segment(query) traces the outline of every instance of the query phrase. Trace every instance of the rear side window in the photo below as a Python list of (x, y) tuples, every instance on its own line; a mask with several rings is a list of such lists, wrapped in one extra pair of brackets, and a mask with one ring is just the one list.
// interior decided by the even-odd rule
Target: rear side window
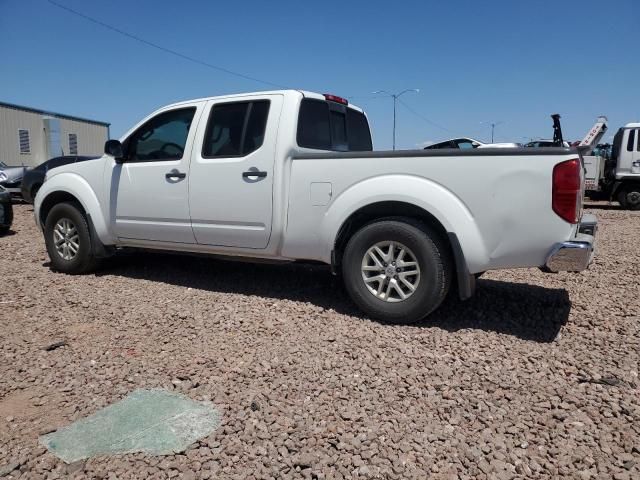
[(214, 106), (211, 112), (206, 131), (203, 145), (202, 156), (206, 158), (244, 156), (260, 148), (263, 144), (270, 103), (267, 99), (251, 102), (240, 102), (220, 104)]
[(633, 147), (635, 142), (635, 136), (636, 130), (630, 130), (629, 133), (627, 145), (627, 151), (633, 151)]
[(298, 123), (297, 142), (300, 147), (324, 150), (341, 151), (368, 151), (372, 150), (371, 136), (367, 120), (363, 113), (339, 104), (334, 105), (322, 100), (304, 99), (301, 103)]

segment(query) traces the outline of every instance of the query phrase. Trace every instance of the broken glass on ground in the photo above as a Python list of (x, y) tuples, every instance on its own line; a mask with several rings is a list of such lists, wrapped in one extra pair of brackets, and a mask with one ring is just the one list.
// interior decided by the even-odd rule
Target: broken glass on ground
[(141, 452), (153, 455), (165, 455), (183, 451), (192, 443), (211, 434), (219, 426), (220, 415), (210, 402), (198, 402), (182, 395), (158, 389), (134, 391), (122, 400), (55, 432), (40, 436), (40, 443), (65, 462), (69, 463), (99, 455), (119, 454)]

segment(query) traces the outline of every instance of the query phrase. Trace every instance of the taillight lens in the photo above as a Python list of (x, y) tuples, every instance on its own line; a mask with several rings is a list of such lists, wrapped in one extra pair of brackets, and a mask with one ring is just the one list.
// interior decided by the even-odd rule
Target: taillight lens
[(552, 207), (554, 212), (566, 221), (573, 224), (578, 223), (580, 214), (581, 204), (581, 178), (580, 174), (581, 166), (579, 159), (573, 159), (556, 164), (553, 170)]

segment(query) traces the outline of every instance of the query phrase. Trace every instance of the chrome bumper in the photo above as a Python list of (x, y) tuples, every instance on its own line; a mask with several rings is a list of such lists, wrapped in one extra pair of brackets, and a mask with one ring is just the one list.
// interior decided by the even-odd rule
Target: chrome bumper
[(574, 240), (564, 242), (555, 244), (548, 255), (543, 270), (550, 272), (557, 272), (561, 271), (578, 272), (587, 269), (593, 259), (595, 248), (595, 237), (597, 230), (597, 220), (595, 216), (591, 215), (584, 215), (578, 228), (578, 231)]

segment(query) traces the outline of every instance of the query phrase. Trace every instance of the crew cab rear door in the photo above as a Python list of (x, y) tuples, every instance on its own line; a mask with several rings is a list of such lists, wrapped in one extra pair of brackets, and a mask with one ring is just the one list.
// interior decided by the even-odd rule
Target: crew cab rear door
[(272, 192), (274, 181), (274, 166), (278, 124), (284, 96), (277, 94), (267, 94), (211, 100), (206, 105), (192, 158), (189, 182), (189, 200), (192, 228), (198, 244), (257, 249), (266, 249), (271, 234), (272, 214)]

